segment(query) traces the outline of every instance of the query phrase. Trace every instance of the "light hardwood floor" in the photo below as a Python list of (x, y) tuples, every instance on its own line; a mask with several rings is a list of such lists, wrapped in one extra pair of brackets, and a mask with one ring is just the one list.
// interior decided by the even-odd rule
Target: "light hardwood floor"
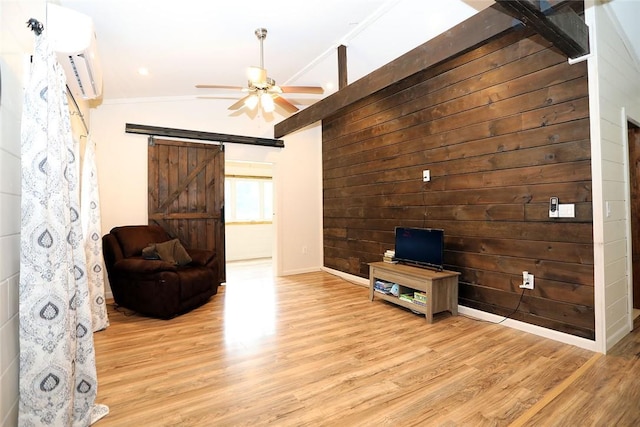
[(110, 310), (110, 328), (95, 334), (99, 384), (98, 403), (108, 404), (111, 413), (95, 426), (350, 426), (510, 426), (640, 426), (640, 334), (636, 331), (605, 356), (496, 325), (459, 316), (439, 315), (431, 326), (420, 316), (380, 300), (368, 301), (367, 289), (326, 273), (320, 272), (272, 279), (269, 274), (230, 274), (228, 282), (207, 305), (167, 322)]

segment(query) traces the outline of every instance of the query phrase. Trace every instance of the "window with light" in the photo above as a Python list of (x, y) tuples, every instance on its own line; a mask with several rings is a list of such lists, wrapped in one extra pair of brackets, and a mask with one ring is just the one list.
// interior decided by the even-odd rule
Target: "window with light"
[(273, 183), (270, 177), (228, 176), (225, 179), (225, 223), (271, 223), (273, 214)]

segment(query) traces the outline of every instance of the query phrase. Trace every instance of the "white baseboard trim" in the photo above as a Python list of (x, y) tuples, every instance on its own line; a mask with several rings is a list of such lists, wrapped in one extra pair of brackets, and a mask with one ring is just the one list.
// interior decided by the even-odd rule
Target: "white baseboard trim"
[[(512, 319), (507, 319), (500, 324), (502, 325), (539, 336), (592, 351), (597, 352), (596, 342), (594, 341), (534, 325)], [(459, 305), (458, 308), (459, 313), (470, 317), (494, 323), (498, 323), (504, 319), (504, 316), (500, 316), (464, 306)]]
[(361, 286), (369, 287), (369, 281), (368, 279), (357, 276), (337, 270), (333, 269), (323, 266), (321, 269), (326, 272), (342, 278), (348, 281)]
[[(633, 330), (633, 326), (629, 327), (627, 323), (623, 320), (620, 325), (621, 327), (616, 330), (612, 332), (608, 330), (608, 335), (606, 345), (606, 349), (608, 350), (610, 349)], [(630, 324), (633, 325), (633, 323)]]
[[(598, 352), (597, 346), (595, 341), (590, 340), (553, 330), (530, 324), (512, 319), (507, 319), (500, 324), (518, 330), (578, 347), (591, 351)], [(500, 316), (464, 306), (458, 305), (458, 313), (473, 318), (493, 323), (497, 323), (503, 320), (505, 316)], [(361, 286), (369, 287), (369, 280), (364, 278), (323, 266), (322, 270), (342, 278), (348, 281)]]
[(281, 275), (281, 277), (300, 274), (316, 272), (322, 271), (320, 267), (310, 267), (308, 268), (299, 269), (295, 270), (291, 270), (283, 271)]

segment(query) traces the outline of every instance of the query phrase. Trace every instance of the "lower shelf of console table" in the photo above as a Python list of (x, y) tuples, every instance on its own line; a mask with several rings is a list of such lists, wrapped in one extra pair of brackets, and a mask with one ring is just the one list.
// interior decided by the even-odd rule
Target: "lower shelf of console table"
[[(458, 277), (460, 273), (446, 270), (438, 271), (400, 264), (395, 264), (384, 262), (369, 263), (370, 268), (369, 277), (370, 281), (369, 288), (369, 297), (371, 301), (376, 297), (424, 314), (427, 322), (432, 323), (434, 314), (448, 310), (453, 315), (457, 315), (458, 297)], [(413, 290), (426, 294), (426, 304), (422, 305), (403, 300), (394, 295), (381, 293), (375, 290), (376, 279), (397, 284), (401, 288)]]

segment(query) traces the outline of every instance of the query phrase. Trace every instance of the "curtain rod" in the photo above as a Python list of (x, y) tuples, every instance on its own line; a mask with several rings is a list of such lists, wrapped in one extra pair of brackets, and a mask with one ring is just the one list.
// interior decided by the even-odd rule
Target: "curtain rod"
[(71, 98), (76, 109), (77, 114), (79, 117), (82, 123), (84, 128), (87, 135), (88, 137), (89, 133), (89, 130), (84, 118), (84, 115), (83, 115), (77, 102), (68, 85), (66, 85), (67, 91), (67, 92)]

